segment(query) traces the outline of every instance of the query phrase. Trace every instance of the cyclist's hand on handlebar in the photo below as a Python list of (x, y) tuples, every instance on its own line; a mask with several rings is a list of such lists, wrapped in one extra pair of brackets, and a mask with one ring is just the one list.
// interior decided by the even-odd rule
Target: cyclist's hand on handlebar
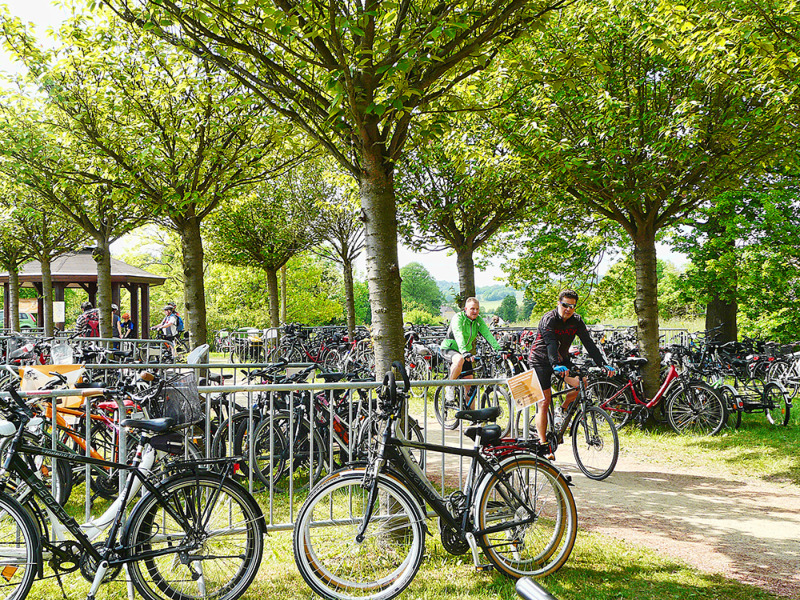
[(616, 369), (611, 365), (607, 364), (603, 366), (604, 371), (605, 371), (607, 376), (612, 377), (616, 374)]
[(556, 365), (553, 370), (557, 375), (561, 375), (566, 376), (569, 374), (569, 368), (563, 365)]

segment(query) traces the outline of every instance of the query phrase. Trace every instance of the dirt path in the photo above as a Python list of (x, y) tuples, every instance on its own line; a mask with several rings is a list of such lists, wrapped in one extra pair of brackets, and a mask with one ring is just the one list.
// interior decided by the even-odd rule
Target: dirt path
[(642, 463), (622, 456), (613, 474), (605, 481), (596, 482), (585, 478), (567, 458), (572, 458), (566, 448), (559, 452), (560, 466), (573, 475), (575, 496), (582, 528), (610, 535), (634, 544), (647, 546), (683, 561), (705, 572), (718, 573), (789, 598), (800, 599), (800, 486), (767, 483), (747, 476), (733, 477), (689, 467), (681, 468), (679, 473), (673, 467)]

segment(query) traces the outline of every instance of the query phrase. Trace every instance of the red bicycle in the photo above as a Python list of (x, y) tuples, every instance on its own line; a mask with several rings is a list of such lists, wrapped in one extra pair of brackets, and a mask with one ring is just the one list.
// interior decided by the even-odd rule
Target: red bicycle
[(699, 435), (716, 435), (727, 422), (727, 412), (723, 401), (712, 387), (700, 380), (689, 380), (678, 372), (674, 365), (669, 364), (662, 385), (652, 399), (646, 398), (639, 370), (648, 360), (644, 358), (633, 357), (617, 361), (620, 375), (612, 379), (599, 380), (589, 385), (589, 391), (602, 409), (610, 415), (619, 429), (633, 420), (643, 423), (651, 416), (655, 407), (663, 400), (665, 413), (669, 424), (677, 433)]

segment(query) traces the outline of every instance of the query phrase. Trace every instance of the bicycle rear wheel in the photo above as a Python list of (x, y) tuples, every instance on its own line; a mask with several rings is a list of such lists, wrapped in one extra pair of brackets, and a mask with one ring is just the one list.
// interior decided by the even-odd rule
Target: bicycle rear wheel
[(532, 455), (518, 455), (508, 459), (481, 486), (474, 509), (480, 543), (487, 557), (499, 571), (513, 578), (525, 576), (540, 577), (555, 572), (563, 566), (572, 551), (577, 533), (577, 512), (574, 499), (562, 474), (553, 465)]
[(0, 494), (0, 596), (6, 600), (24, 600), (28, 594), (36, 576), (40, 548), (38, 528), (24, 508), (16, 501), (5, 494)]
[(612, 419), (605, 411), (595, 406), (588, 406), (585, 411), (581, 412), (576, 416), (572, 429), (572, 444), (574, 457), (579, 468), (589, 479), (602, 480), (609, 476), (613, 471), (619, 456), (619, 441), (617, 432)]
[(413, 497), (401, 483), (382, 475), (378, 475), (376, 495), (371, 518), (362, 542), (356, 542), (356, 536), (368, 507), (370, 490), (361, 488), (365, 471), (361, 469), (344, 471), (331, 475), (313, 490), (299, 512), (293, 535), (293, 545), (295, 561), (302, 576), (315, 593), (330, 599), (364, 599), (387, 600), (399, 595), (411, 582), (417, 573), (424, 553), (425, 529), (423, 513)]
[[(200, 473), (174, 477), (162, 484), (160, 490), (164, 497), (164, 504), (160, 503), (158, 494), (148, 494), (134, 507), (122, 538), (124, 546), (131, 557), (167, 550), (171, 553), (142, 558), (129, 563), (130, 577), (138, 592), (147, 600), (188, 600), (211, 598), (218, 600), (236, 600), (247, 590), (258, 572), (263, 554), (264, 525), (262, 512), (251, 495), (234, 481), (209, 473)], [(184, 525), (176, 518), (176, 514), (181, 515)]]
[(737, 392), (733, 387), (727, 384), (723, 384), (718, 388), (718, 392), (722, 399), (728, 414), (726, 425), (734, 430), (738, 429), (741, 425), (743, 409), (741, 401)]
[(688, 383), (680, 383), (667, 399), (665, 409), (670, 426), (678, 433), (709, 436), (717, 434), (723, 427), (727, 420), (727, 412), (720, 396), (708, 385), (700, 381), (692, 381)]
[(787, 398), (787, 394), (784, 388), (780, 384), (773, 382), (769, 382), (765, 387), (761, 398), (767, 420), (772, 425), (786, 426), (789, 422), (791, 405)]

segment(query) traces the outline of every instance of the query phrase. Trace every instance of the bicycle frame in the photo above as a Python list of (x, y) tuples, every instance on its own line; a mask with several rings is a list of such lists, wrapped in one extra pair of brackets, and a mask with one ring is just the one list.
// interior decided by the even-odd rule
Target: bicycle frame
[(672, 386), (674, 382), (681, 377), (674, 365), (670, 364), (665, 378), (659, 389), (652, 399), (646, 402), (640, 399), (636, 391), (636, 386), (630, 376), (627, 383), (614, 393), (611, 397), (604, 400), (599, 406), (604, 410), (610, 413), (613, 412), (630, 414), (632, 411), (611, 405), (611, 402), (617, 398), (627, 390), (632, 391), (632, 397), (635, 403), (648, 409), (651, 409), (657, 405)]

